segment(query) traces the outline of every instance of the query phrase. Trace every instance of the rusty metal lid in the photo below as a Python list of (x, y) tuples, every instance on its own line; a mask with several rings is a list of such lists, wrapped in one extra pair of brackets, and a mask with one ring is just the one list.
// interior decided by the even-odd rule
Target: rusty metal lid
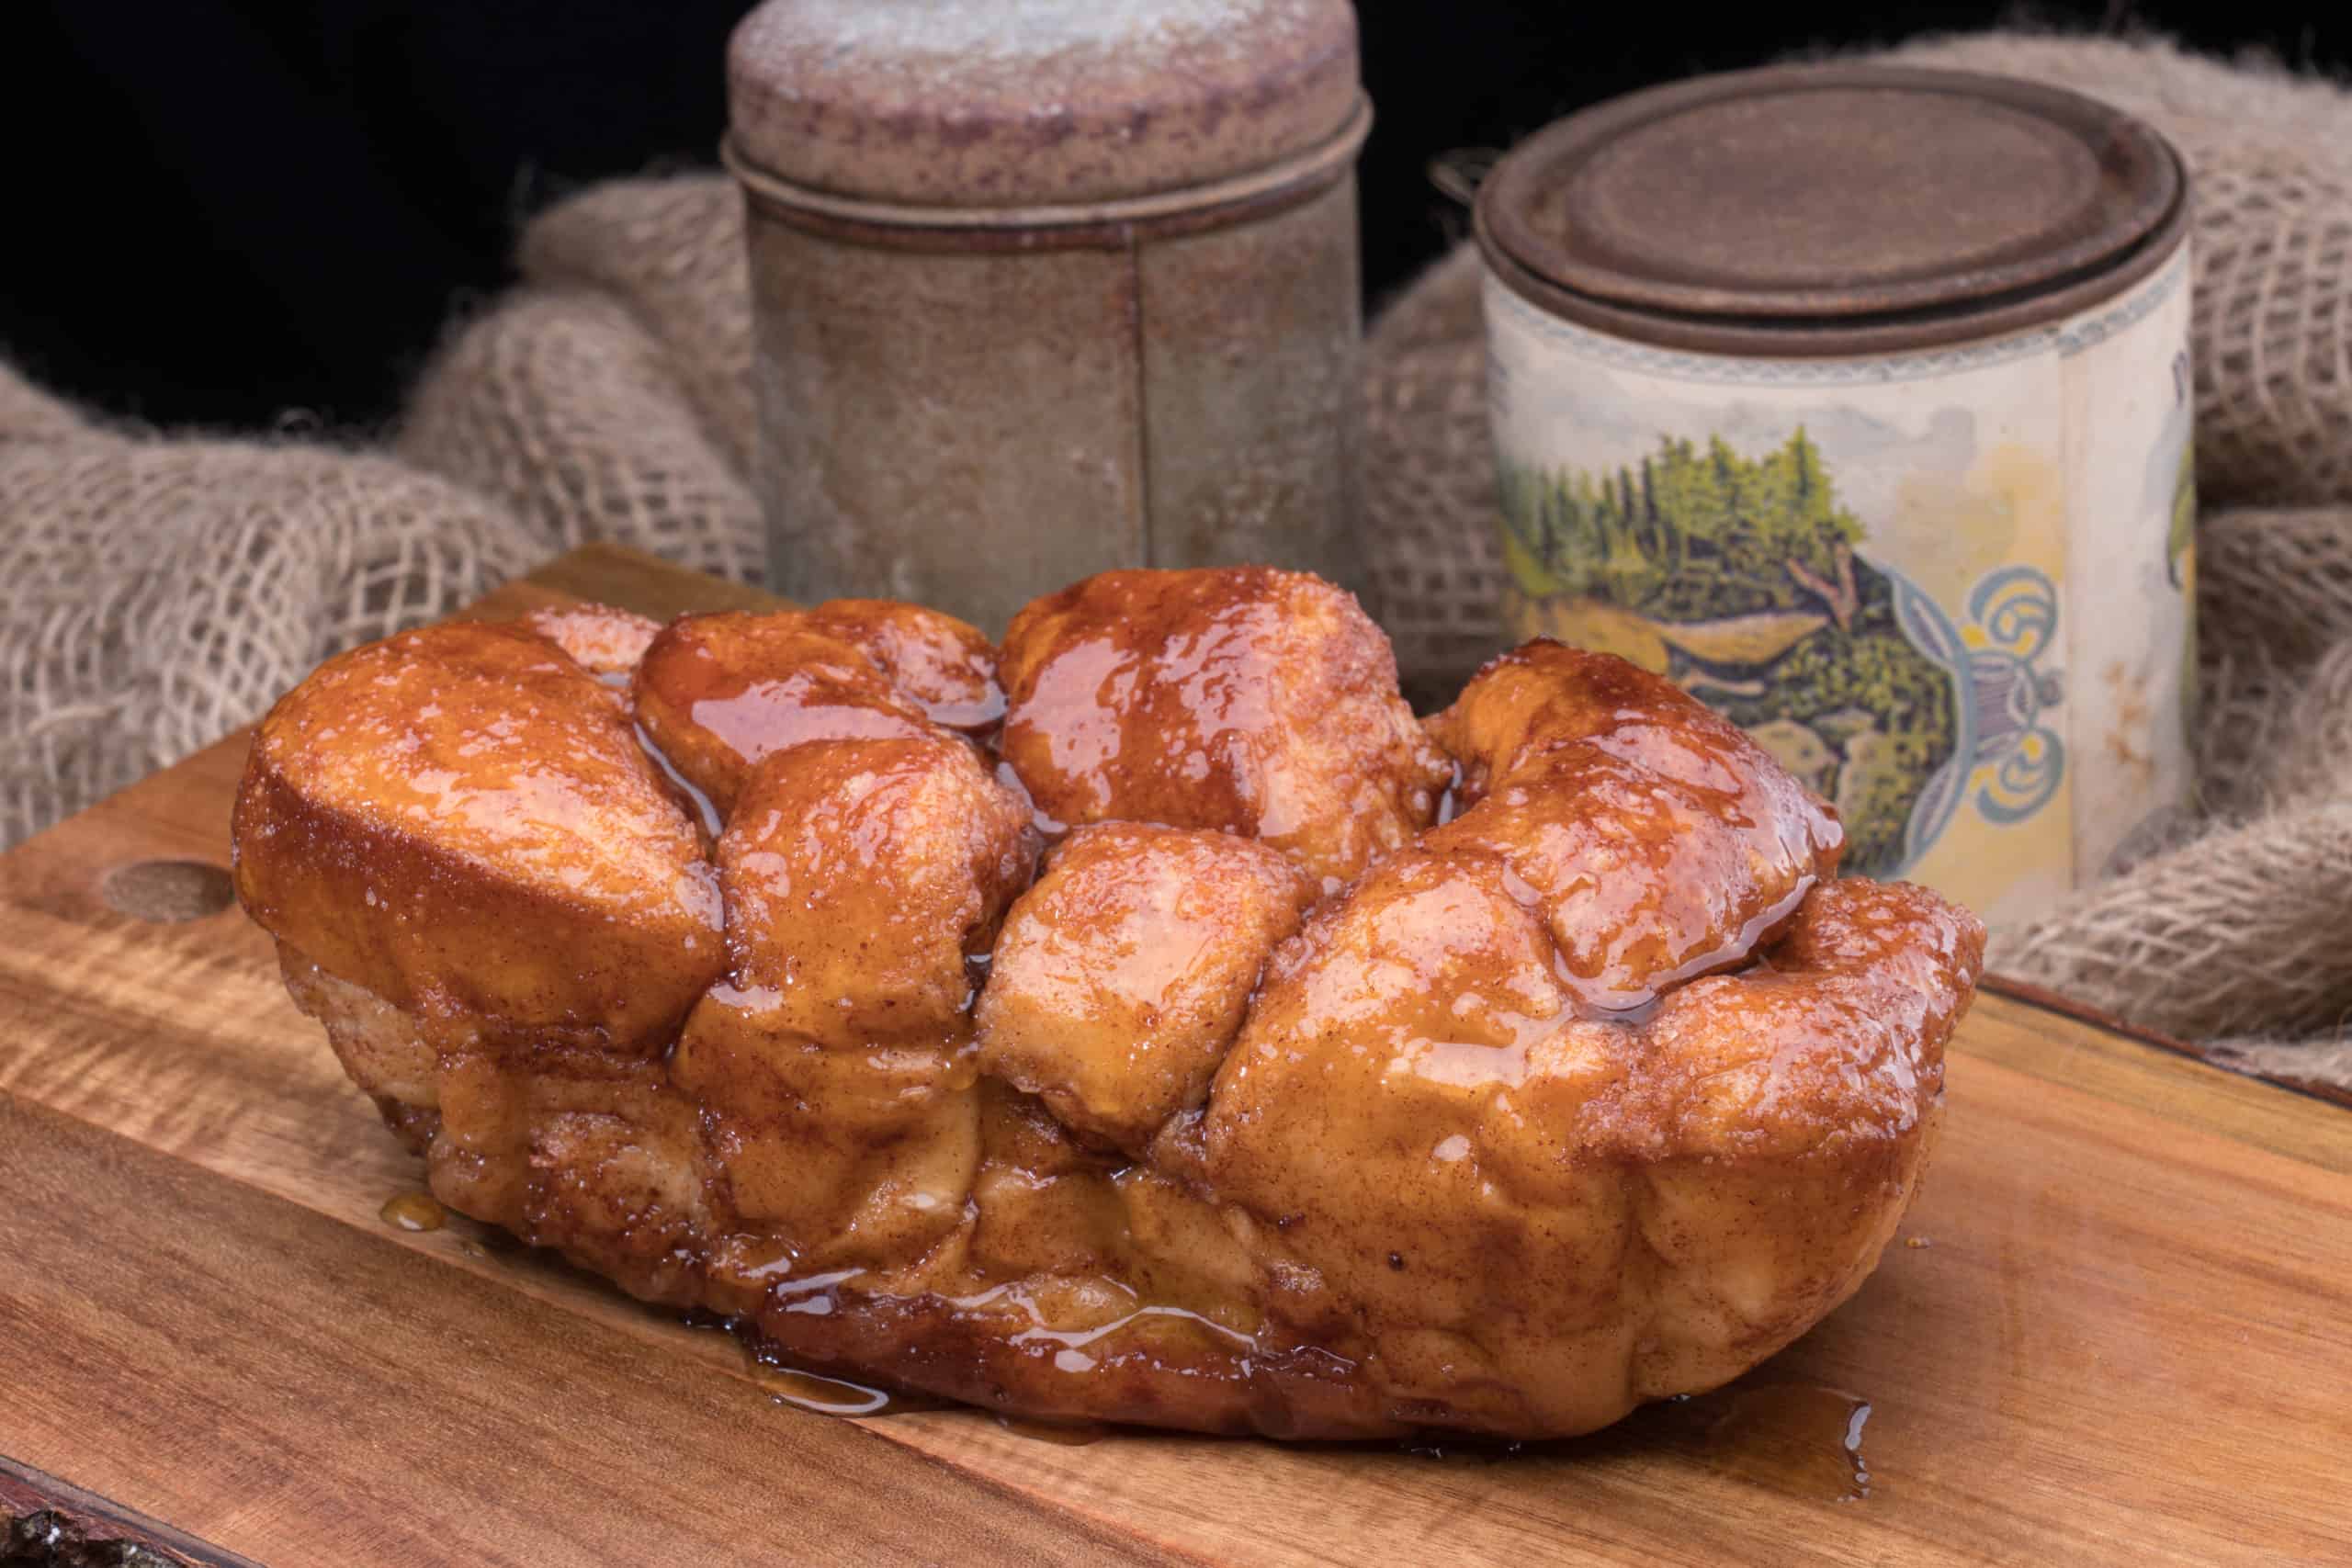
[(1964, 72), (1842, 63), (1711, 75), (1622, 97), (1556, 122), (1512, 150), (1479, 189), (1476, 219), (1483, 250), (1506, 281), (1560, 315), (1635, 338), (1730, 352), (1836, 352), (1917, 345), (2024, 325), (2068, 311), (2149, 270), (2179, 235), (2186, 186), (2177, 156), (2150, 127), (2087, 97), (2035, 83)]
[(730, 161), (801, 187), (862, 200), (953, 209), (1066, 206), (1140, 196), (1229, 180), (1351, 134), (1360, 140), (1363, 118), (1354, 14), (1347, 0), (766, 0), (738, 27), (729, 47)]

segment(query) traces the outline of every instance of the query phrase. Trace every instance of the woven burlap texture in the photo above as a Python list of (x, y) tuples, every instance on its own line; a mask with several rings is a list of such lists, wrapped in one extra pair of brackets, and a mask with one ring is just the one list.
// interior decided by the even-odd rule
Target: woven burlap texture
[(244, 723), (327, 654), (441, 613), (525, 569), (546, 549), (502, 508), (457, 485), (381, 455), (292, 443), (167, 440), (96, 426), (0, 367), (0, 844), (14, 840)]
[[(560, 203), (529, 224), (518, 252), (522, 286), (453, 333), (415, 389), (389, 455), (302, 442), (164, 438), (93, 423), (0, 370), (0, 843), (23, 836), (247, 719), (327, 652), (440, 614), (562, 547), (617, 539), (729, 577), (756, 577), (763, 547), (752, 486), (751, 337), (738, 197), (718, 175), (614, 182)], [(2183, 148), (2197, 182), (2200, 597), (2208, 695), (2201, 829), (1999, 943), (2003, 966), (2150, 1025), (2196, 1038), (2221, 1038), (2268, 1068), (2352, 1083), (2352, 1050), (2340, 1037), (2352, 996), (2352, 96), (2323, 84), (2187, 57), (2163, 44), (1992, 35), (1913, 45), (1905, 56), (2061, 82), (2143, 114)], [(1377, 604), (1417, 690), (1439, 690), (1494, 649), (1497, 575), (1476, 262), (1465, 250), (1434, 267), (1375, 322), (1365, 362), (1367, 540)]]

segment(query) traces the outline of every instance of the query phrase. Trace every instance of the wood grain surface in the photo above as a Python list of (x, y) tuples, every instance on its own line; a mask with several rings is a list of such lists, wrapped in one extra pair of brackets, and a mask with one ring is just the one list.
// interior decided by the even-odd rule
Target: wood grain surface
[[(1569, 1444), (1439, 1453), (1119, 1432), (1083, 1445), (1043, 1440), (975, 1412), (933, 1409), (838, 1421), (775, 1404), (734, 1345), (469, 1224), (406, 1234), (378, 1212), (420, 1177), (281, 991), (266, 940), (220, 898), (241, 736), (142, 783), (0, 859), (0, 1463), (16, 1512), (45, 1476), (122, 1517), (160, 1526), (187, 1559), (284, 1564), (794, 1562), (2352, 1562), (2352, 1113), (2014, 996), (1985, 995), (1954, 1048), (1946, 1134), (1901, 1242), (1853, 1302), (1738, 1386)], [(757, 598), (612, 549), (582, 551), (493, 598), (490, 614), (586, 595), (662, 614)]]

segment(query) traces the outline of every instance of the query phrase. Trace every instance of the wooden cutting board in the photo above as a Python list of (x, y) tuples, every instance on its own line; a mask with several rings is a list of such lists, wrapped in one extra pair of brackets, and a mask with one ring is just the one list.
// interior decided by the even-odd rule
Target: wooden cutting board
[[(1359, 1563), (1363, 1562), (2352, 1562), (2352, 1111), (2220, 1069), (2030, 998), (1985, 995), (1953, 1048), (1946, 1134), (1905, 1235), (1854, 1301), (1730, 1393), (1645, 1412), (1600, 1436), (1516, 1452), (1424, 1452), (1121, 1433), (1081, 1444), (1044, 1440), (973, 1411), (933, 1410), (842, 1421), (777, 1404), (724, 1334), (689, 1326), (464, 1223), (410, 1235), (378, 1215), (420, 1178), (280, 989), (267, 942), (227, 901), (226, 823), (245, 741), (235, 736), (0, 858), (0, 1512), (51, 1508), (37, 1529), (148, 1541), (165, 1562), (356, 1564), (779, 1562)], [(605, 548), (578, 553), (490, 601), (491, 614), (587, 594), (657, 614), (756, 601), (750, 592)]]

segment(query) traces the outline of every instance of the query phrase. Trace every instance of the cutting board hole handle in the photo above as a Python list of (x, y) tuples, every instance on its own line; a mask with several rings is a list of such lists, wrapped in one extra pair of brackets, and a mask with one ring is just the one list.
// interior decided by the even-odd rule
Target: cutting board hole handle
[(232, 879), (226, 868), (201, 861), (156, 859), (125, 863), (107, 873), (98, 886), (101, 898), (109, 908), (136, 919), (156, 923), (179, 923), (219, 913), (235, 902)]

